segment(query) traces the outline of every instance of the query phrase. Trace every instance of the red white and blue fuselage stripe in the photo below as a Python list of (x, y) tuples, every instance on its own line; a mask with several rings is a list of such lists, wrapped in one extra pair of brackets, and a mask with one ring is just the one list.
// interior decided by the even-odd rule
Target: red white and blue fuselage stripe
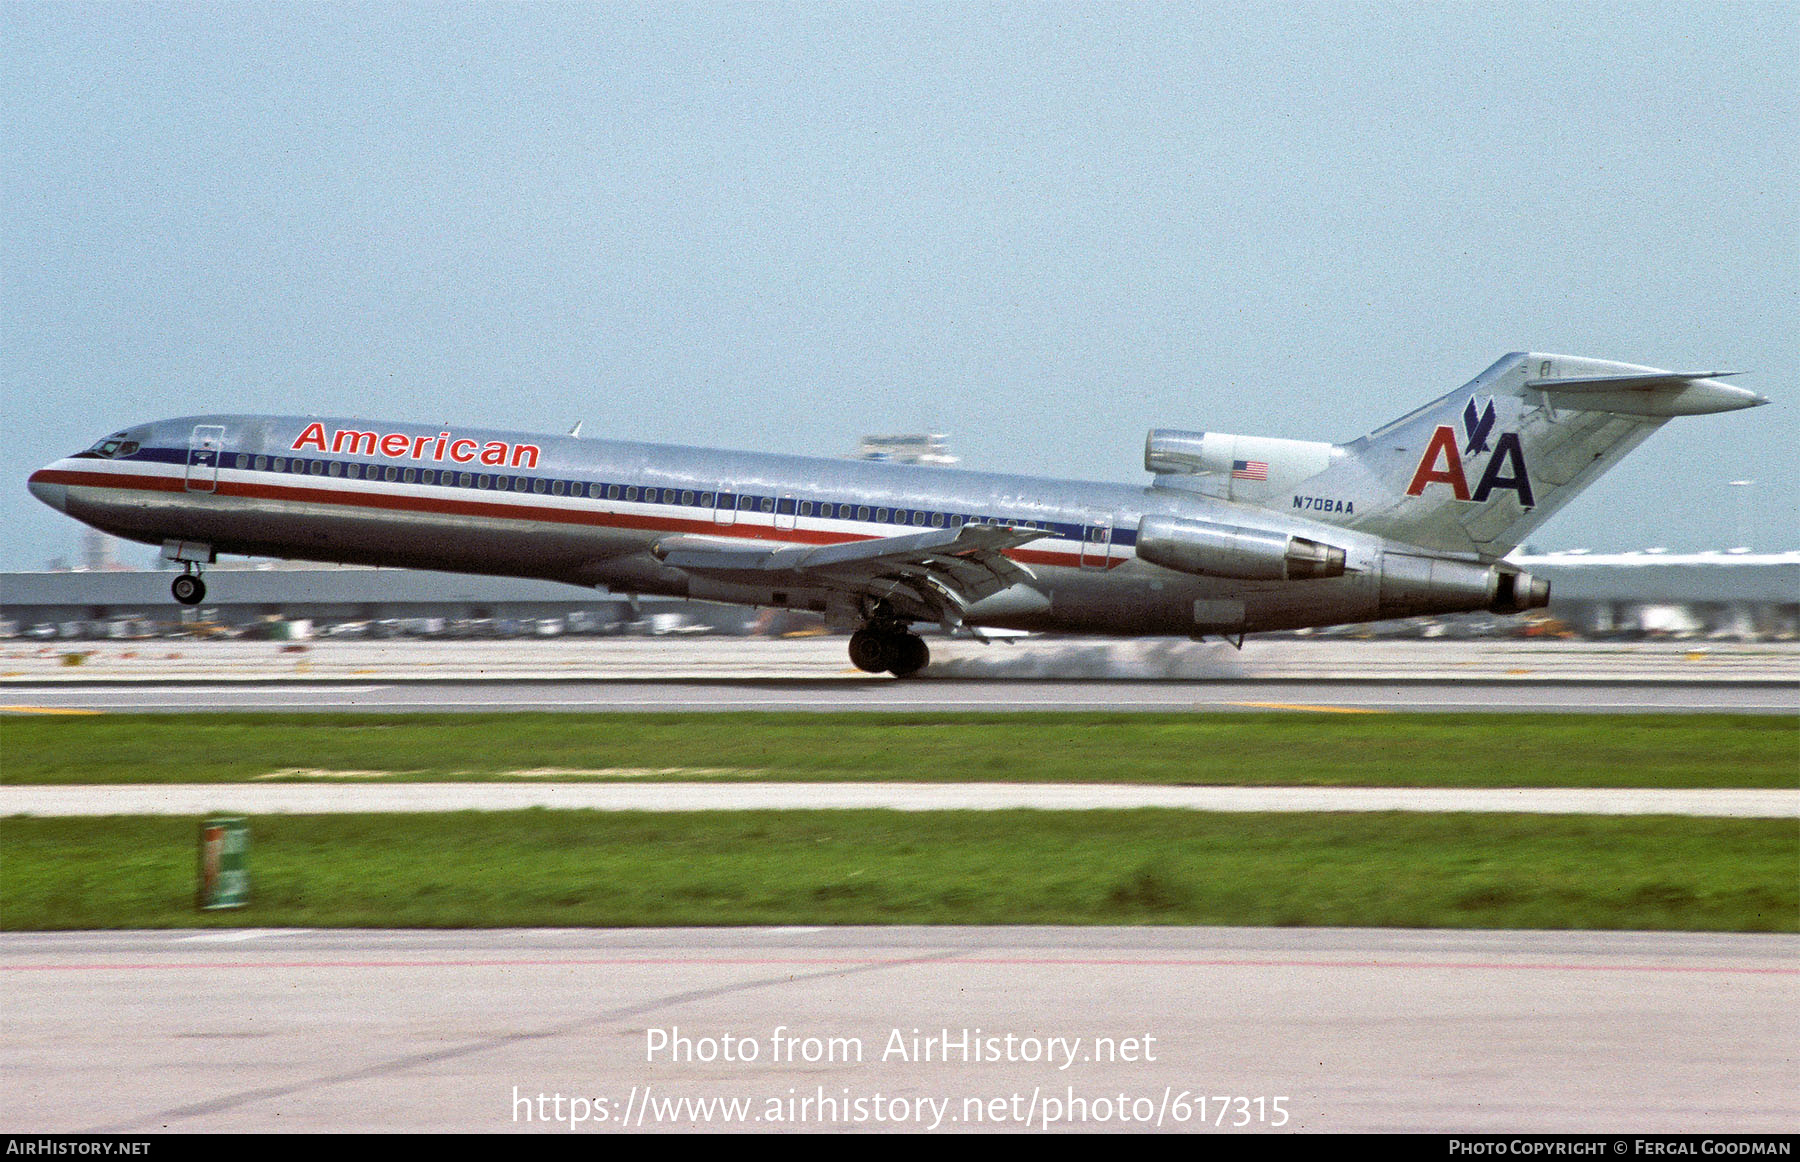
[[(740, 481), (721, 475), (707, 488), (703, 461), (693, 464), (683, 485), (650, 483), (672, 476), (666, 465), (654, 473), (606, 472), (609, 449), (642, 447), (593, 441), (497, 439), (413, 428), (380, 433), (380, 425), (359, 427), (387, 440), (374, 457), (319, 454), (324, 438), (305, 439), (314, 421), (282, 450), (237, 451), (228, 436), (207, 453), (173, 443), (174, 425), (158, 425), (162, 441), (144, 441), (127, 454), (104, 457), (91, 452), (57, 462), (35, 474), (32, 481), (123, 494), (191, 495), (196, 505), (231, 499), (279, 505), (326, 506), (369, 515), (412, 513), (473, 520), (519, 521), (656, 535), (683, 533), (810, 545), (839, 543), (973, 523), (1002, 523), (1045, 528), (1050, 535), (1007, 555), (1031, 565), (1110, 568), (1129, 558), (1135, 532), (1108, 508), (1086, 508), (1072, 521), (1042, 506), (995, 503), (991, 480), (1015, 496), (1029, 480), (931, 468), (932, 483), (965, 485), (945, 491), (961, 503), (948, 508), (944, 496), (897, 495), (878, 480), (836, 489), (785, 487), (759, 464)], [(567, 443), (593, 446), (598, 462), (591, 472), (569, 462)], [(901, 466), (793, 459), (787, 463), (825, 465), (840, 475), (847, 469), (893, 470)], [(704, 459), (716, 454), (680, 448)]]

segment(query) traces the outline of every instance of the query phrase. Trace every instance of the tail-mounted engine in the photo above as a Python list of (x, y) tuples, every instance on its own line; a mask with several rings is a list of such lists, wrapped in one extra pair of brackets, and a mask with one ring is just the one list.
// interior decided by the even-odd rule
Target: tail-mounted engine
[(1226, 499), (1259, 500), (1321, 473), (1330, 466), (1338, 448), (1328, 443), (1162, 429), (1149, 432), (1145, 449), (1145, 469), (1157, 475), (1157, 487), (1176, 487)]
[(1380, 617), (1391, 617), (1482, 610), (1503, 614), (1517, 613), (1548, 605), (1550, 583), (1504, 564), (1494, 565), (1393, 552), (1383, 553), (1380, 575)]

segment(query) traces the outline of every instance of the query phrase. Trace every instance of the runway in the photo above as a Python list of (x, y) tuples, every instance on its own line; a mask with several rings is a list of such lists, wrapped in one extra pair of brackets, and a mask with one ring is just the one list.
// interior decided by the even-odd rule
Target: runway
[(0, 1120), (10, 1132), (424, 1131), (587, 1133), (710, 1130), (1317, 1132), (1576, 1132), (1789, 1133), (1800, 1114), (1800, 938), (1762, 935), (1167, 928), (886, 928), (777, 930), (241, 931), (5, 934), (0, 949), (7, 1005)]
[[(320, 932), (217, 928), (198, 931), (0, 934), (6, 1036), (0, 1040), (0, 1124), (15, 1132), (496, 1132), (823, 1131), (1788, 1133), (1800, 1116), (1800, 937), (1765, 935), (1168, 928), (945, 928)], [(1697, 651), (1320, 649), (1225, 652), (1219, 647), (1001, 650), (916, 682), (845, 675), (839, 643), (812, 642), (769, 663), (768, 643), (644, 651), (641, 642), (603, 659), (537, 644), (289, 654), (266, 642), (172, 658), (36, 656), (0, 675), (5, 712), (365, 711), (1029, 711), (1382, 713), (1394, 710), (1800, 714), (1793, 650), (1723, 659)], [(1042, 787), (595, 783), (516, 784), (245, 784), (199, 787), (0, 787), (0, 813), (430, 809), (527, 804), (661, 811), (713, 806), (957, 808), (1021, 803), (1055, 809), (1132, 806), (1117, 796), (1170, 796), (1204, 810), (1535, 810), (1800, 816), (1796, 792), (1699, 791), (1678, 803), (1648, 791), (1385, 791), (1373, 788)], [(1087, 657), (1094, 671), (1053, 680), (1034, 670)]]
[(1464, 641), (1251, 640), (1241, 649), (1180, 639), (1113, 640), (1025, 639), (993, 644), (933, 638), (933, 666), (908, 682), (857, 672), (846, 661), (842, 638), (759, 639), (707, 637), (485, 641), (174, 641), (43, 646), (14, 644), (0, 654), (0, 706), (12, 712), (78, 710), (150, 712), (365, 710), (398, 713), (468, 710), (982, 712), (1046, 711), (1191, 712), (1286, 710), (1327, 713), (1383, 711), (1637, 713), (1723, 712), (1800, 715), (1800, 649), (1792, 643), (1600, 643), (1569, 641)]
[(1776, 682), (1558, 682), (1448, 680), (1208, 681), (965, 679), (896, 680), (817, 678), (788, 679), (619, 681), (565, 680), (506, 680), (243, 682), (13, 683), (0, 690), (0, 713), (73, 711), (164, 713), (237, 711), (422, 713), (466, 711), (669, 712), (758, 711), (829, 712), (1240, 712), (1375, 713), (1410, 711), (1456, 713), (1743, 713), (1800, 715), (1800, 685)]

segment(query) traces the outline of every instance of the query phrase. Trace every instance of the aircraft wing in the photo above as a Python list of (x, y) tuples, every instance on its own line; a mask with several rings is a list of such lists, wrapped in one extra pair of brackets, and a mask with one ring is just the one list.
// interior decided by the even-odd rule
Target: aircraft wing
[(1016, 584), (1036, 579), (1025, 567), (1003, 556), (1006, 550), (1052, 534), (1047, 530), (994, 524), (969, 525), (823, 546), (788, 545), (753, 548), (738, 540), (682, 535), (662, 538), (651, 551), (668, 566), (714, 580), (762, 587), (788, 585), (829, 589), (888, 600), (902, 616), (956, 626), (968, 605)]

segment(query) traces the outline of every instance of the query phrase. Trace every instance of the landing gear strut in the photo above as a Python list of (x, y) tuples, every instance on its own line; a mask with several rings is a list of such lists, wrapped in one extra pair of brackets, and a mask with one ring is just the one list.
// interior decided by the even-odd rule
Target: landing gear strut
[(857, 668), (870, 673), (891, 672), (897, 677), (908, 677), (923, 669), (929, 663), (929, 650), (924, 641), (897, 624), (872, 624), (852, 634), (849, 645), (850, 659)]
[(184, 565), (188, 571), (174, 579), (171, 586), (172, 595), (177, 602), (189, 606), (197, 605), (205, 599), (206, 587), (195, 565), (188, 561)]

